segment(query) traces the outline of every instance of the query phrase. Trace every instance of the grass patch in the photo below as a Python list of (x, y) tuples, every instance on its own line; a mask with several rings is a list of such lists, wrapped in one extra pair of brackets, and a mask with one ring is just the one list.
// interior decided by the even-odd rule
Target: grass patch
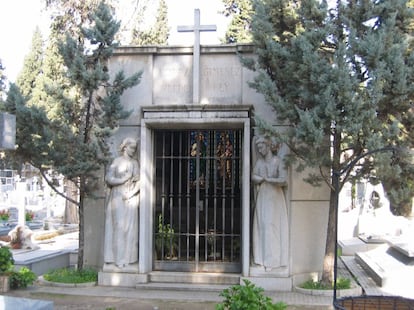
[(92, 269), (88, 269), (79, 270), (71, 268), (62, 268), (60, 269), (56, 269), (49, 272), (43, 275), (43, 278), (48, 281), (54, 282), (65, 283), (79, 283), (96, 282), (98, 278), (98, 272)]
[[(300, 287), (305, 289), (322, 290), (332, 290), (333, 288), (333, 284), (331, 285), (326, 285), (318, 281), (309, 280), (304, 283), (300, 285)], [(350, 289), (351, 285), (351, 280), (348, 278), (338, 278), (337, 281), (337, 289)]]

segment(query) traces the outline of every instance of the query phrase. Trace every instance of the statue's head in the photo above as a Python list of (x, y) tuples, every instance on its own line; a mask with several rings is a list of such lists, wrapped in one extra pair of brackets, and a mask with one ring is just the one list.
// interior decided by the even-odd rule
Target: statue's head
[(137, 141), (134, 139), (130, 137), (126, 137), (122, 142), (119, 147), (119, 151), (121, 155), (125, 150), (128, 147), (132, 147), (135, 151), (137, 147)]

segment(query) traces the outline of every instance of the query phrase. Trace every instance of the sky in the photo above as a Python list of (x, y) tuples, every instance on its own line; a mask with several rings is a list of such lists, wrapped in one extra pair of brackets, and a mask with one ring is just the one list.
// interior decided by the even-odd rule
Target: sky
[[(0, 31), (0, 58), (5, 68), (4, 72), (9, 82), (14, 82), (22, 67), (24, 60), (30, 49), (32, 37), (36, 26), (39, 26), (44, 36), (47, 32), (48, 15), (43, 10), (43, 4), (44, 0), (3, 0), (1, 6)], [(227, 19), (221, 14), (217, 12), (223, 9), (223, 5), (222, 0), (166, 0), (168, 8), (168, 18), (170, 26), (170, 32), (169, 45), (192, 45), (194, 38), (193, 33), (177, 33), (177, 25), (193, 25), (194, 21), (194, 9), (200, 8), (200, 21), (201, 25), (209, 25), (213, 24), (217, 26), (217, 32), (203, 32), (201, 35), (201, 44), (218, 44), (223, 36), (227, 26)], [(120, 0), (126, 8), (131, 3), (137, 2), (135, 0)]]

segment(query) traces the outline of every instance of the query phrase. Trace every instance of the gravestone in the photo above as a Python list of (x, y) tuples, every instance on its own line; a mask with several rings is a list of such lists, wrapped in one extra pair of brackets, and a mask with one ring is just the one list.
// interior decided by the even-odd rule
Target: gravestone
[(5, 150), (9, 149), (10, 150), (15, 149), (16, 126), (16, 116), (11, 114), (5, 113), (0, 113), (0, 149)]
[(54, 303), (51, 301), (32, 299), (26, 298), (22, 298), (7, 296), (0, 296), (0, 304), (2, 308), (3, 309), (7, 310), (8, 309), (19, 309), (42, 310), (53, 310), (54, 308)]
[(369, 251), (356, 253), (355, 256), (356, 260), (367, 273), (376, 283), (384, 294), (402, 296), (408, 298), (414, 298), (414, 292), (412, 288), (411, 282), (414, 277), (414, 258), (412, 255), (412, 248), (406, 244), (399, 244), (389, 240), (389, 244), (384, 244), (375, 249)]

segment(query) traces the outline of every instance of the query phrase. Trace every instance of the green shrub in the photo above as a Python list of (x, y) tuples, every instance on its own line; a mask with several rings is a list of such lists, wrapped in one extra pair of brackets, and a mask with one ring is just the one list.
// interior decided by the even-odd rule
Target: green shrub
[(0, 273), (5, 273), (12, 270), (14, 263), (14, 261), (12, 253), (8, 247), (0, 247)]
[[(300, 287), (305, 289), (324, 290), (332, 290), (333, 288), (333, 284), (330, 286), (328, 286), (319, 281), (315, 281), (311, 279), (300, 285)], [(348, 278), (338, 278), (337, 281), (337, 289), (349, 289), (351, 286), (351, 280)]]
[(10, 274), (10, 288), (12, 289), (25, 288), (29, 285), (33, 284), (34, 282), (37, 278), (36, 274), (28, 268), (27, 267), (23, 267), (18, 271), (12, 271)]
[(80, 270), (69, 268), (62, 268), (60, 269), (56, 269), (49, 272), (43, 275), (43, 278), (48, 281), (54, 282), (67, 283), (77, 283), (96, 282), (98, 277), (97, 271), (88, 268)]
[(221, 303), (216, 305), (216, 310), (281, 310), (286, 309), (287, 305), (282, 302), (273, 303), (270, 297), (268, 297), (263, 294), (264, 290), (263, 288), (257, 287), (247, 279), (243, 280), (245, 285), (235, 285), (227, 289), (224, 289), (220, 294), (220, 296), (224, 297), (224, 301)]

